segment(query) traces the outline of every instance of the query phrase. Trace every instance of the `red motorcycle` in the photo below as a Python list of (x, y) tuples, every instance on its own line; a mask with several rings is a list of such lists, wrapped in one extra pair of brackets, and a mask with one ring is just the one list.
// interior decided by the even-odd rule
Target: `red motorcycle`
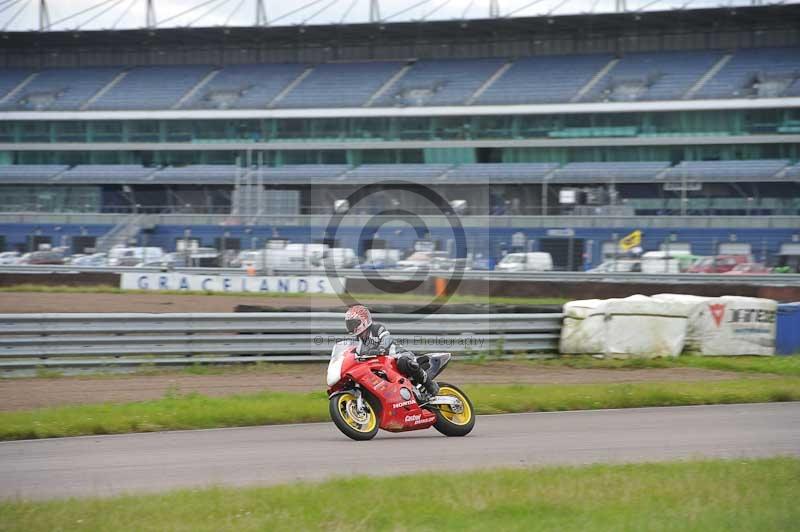
[[(474, 408), (465, 393), (455, 386), (444, 382), (439, 383), (440, 389), (436, 397), (428, 397), (421, 386), (416, 386), (398, 371), (395, 358), (387, 356), (358, 356), (356, 343), (339, 342), (333, 348), (327, 374), (330, 415), (335, 425), (348, 437), (361, 441), (372, 439), (381, 428), (392, 433), (424, 429), (432, 426), (445, 436), (464, 436), (471, 432), (475, 423)], [(416, 358), (422, 367), (433, 380), (446, 366), (451, 358), (451, 353), (432, 353)]]

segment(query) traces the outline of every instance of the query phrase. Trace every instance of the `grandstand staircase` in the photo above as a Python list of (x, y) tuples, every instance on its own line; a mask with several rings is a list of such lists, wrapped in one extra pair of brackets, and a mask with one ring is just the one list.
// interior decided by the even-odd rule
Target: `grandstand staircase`
[(369, 107), (377, 100), (381, 97), (412, 68), (413, 64), (407, 64), (392, 76), (380, 87), (376, 90), (364, 105), (364, 107)]
[(24, 79), (14, 88), (4, 96), (5, 97), (0, 98), (0, 103), (5, 103), (12, 100), (19, 93), (31, 82), (40, 74), (36, 72), (31, 74)]
[(696, 93), (704, 87), (706, 83), (710, 80), (733, 58), (733, 54), (726, 54), (721, 58), (682, 96), (684, 100), (693, 98)]
[(487, 90), (510, 69), (514, 62), (509, 61), (503, 65), (491, 76), (469, 97), (465, 103), (465, 105), (471, 105)]
[(101, 98), (113, 88), (128, 75), (129, 70), (124, 70), (118, 74), (107, 84), (103, 87), (83, 104), (80, 108), (81, 111), (87, 110), (92, 104)]
[(97, 253), (108, 253), (114, 246), (126, 246), (140, 232), (144, 225), (146, 215), (137, 213), (127, 217), (120, 222), (105, 234), (98, 238), (95, 247)]
[(203, 77), (203, 78), (183, 95), (172, 107), (172, 109), (180, 109), (184, 104), (192, 99), (194, 95), (218, 75), (221, 71), (221, 69), (214, 69)]
[(314, 71), (314, 67), (310, 67), (305, 70), (278, 94), (273, 99), (266, 107), (271, 108), (275, 106), (283, 99), (306, 78)]
[(619, 63), (620, 59), (618, 57), (611, 60), (587, 82), (575, 95), (570, 101), (572, 103), (578, 102), (587, 94)]

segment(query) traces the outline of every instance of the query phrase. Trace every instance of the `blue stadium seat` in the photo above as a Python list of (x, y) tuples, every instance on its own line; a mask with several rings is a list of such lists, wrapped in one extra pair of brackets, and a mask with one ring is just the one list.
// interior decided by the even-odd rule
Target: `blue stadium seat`
[(27, 69), (22, 69), (12, 68), (10, 69), (0, 69), (0, 98), (4, 98), (33, 72)]
[(441, 176), (453, 165), (447, 164), (366, 164), (358, 167), (347, 173), (346, 178), (351, 179), (366, 180), (372, 182), (384, 180), (417, 180), (430, 181)]
[(483, 83), (503, 65), (505, 61), (498, 59), (467, 59), (463, 60), (422, 60), (415, 63), (406, 74), (388, 88), (386, 92), (371, 105), (373, 106), (420, 106), (443, 105), (463, 105), (480, 87)]
[(89, 164), (85, 165), (78, 165), (65, 172), (59, 176), (56, 182), (64, 184), (117, 184), (124, 183), (128, 184), (133, 183), (142, 182), (149, 176), (156, 172), (156, 168), (144, 167), (140, 165), (130, 165), (120, 164), (116, 165), (108, 164)]
[(612, 58), (611, 54), (540, 56), (519, 59), (477, 99), (476, 104), (520, 104), (569, 102)]
[(97, 110), (144, 110), (169, 109), (174, 105), (212, 69), (208, 66), (150, 66), (132, 68), (124, 78), (101, 97), (90, 105), (88, 109)]
[(305, 184), (328, 183), (336, 182), (352, 167), (348, 165), (334, 164), (309, 164), (305, 165), (289, 165), (274, 167), (263, 167), (260, 169), (254, 169), (251, 174), (254, 181), (261, 179), (265, 183), (297, 184), (300, 185)]
[(360, 107), (367, 103), (370, 97), (404, 65), (400, 62), (377, 62), (341, 63), (328, 63), (319, 65), (283, 98), (274, 106), (286, 108), (346, 107)]
[(722, 52), (696, 51), (680, 51), (678, 52), (643, 53), (624, 55), (610, 72), (605, 75), (587, 94), (582, 97), (581, 101), (679, 100), (714, 64), (722, 56)]
[(746, 97), (751, 96), (783, 96), (787, 89), (795, 90), (796, 80), (800, 73), (800, 48), (757, 48), (737, 50), (731, 60), (693, 96), (698, 99)]
[(305, 67), (299, 64), (245, 64), (227, 66), (220, 70), (207, 85), (203, 86), (196, 94), (183, 104), (182, 108), (212, 109), (217, 108), (257, 109), (264, 108), (286, 87), (302, 73)]
[(797, 164), (789, 168), (786, 172), (785, 177), (789, 179), (793, 179), (800, 180), (800, 163), (797, 163)]
[(522, 183), (527, 182), (538, 183), (560, 166), (556, 163), (471, 163), (460, 165), (449, 172), (444, 177), (448, 182), (481, 184), (482, 183), (498, 183), (505, 182)]
[(685, 161), (669, 169), (664, 176), (665, 181), (676, 181), (686, 178), (699, 181), (743, 182), (752, 181), (784, 180), (783, 171), (789, 163), (789, 160), (777, 159), (768, 159), (764, 160), (733, 160), (711, 161)]
[(191, 185), (214, 184), (220, 184), (233, 185), (237, 176), (242, 170), (233, 165), (205, 165), (199, 164), (180, 167), (174, 167), (168, 166), (153, 175), (147, 182), (154, 184), (184, 184)]
[(114, 67), (76, 68), (63, 68), (43, 70), (9, 101), (5, 102), (2, 107), (23, 110), (77, 110), (119, 74), (122, 69)]
[(554, 172), (552, 182), (575, 183), (607, 183), (611, 181), (626, 182), (651, 182), (662, 172), (670, 166), (670, 162), (659, 162), (589, 162), (569, 163)]
[(67, 165), (37, 165), (0, 165), (0, 183), (7, 184), (24, 184), (47, 183), (55, 176), (69, 168)]

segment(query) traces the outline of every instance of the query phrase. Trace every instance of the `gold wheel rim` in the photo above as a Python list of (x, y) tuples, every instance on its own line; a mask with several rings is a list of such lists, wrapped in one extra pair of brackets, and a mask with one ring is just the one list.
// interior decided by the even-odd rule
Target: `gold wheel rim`
[(337, 408), (342, 418), (350, 427), (359, 432), (368, 433), (374, 430), (377, 423), (375, 413), (367, 400), (363, 400), (365, 415), (360, 416), (357, 411), (357, 399), (354, 394), (346, 393), (338, 396), (337, 404)]
[(440, 405), (440, 413), (452, 424), (462, 426), (468, 424), (472, 418), (472, 412), (469, 404), (464, 395), (457, 390), (448, 386), (442, 386), (436, 396), (447, 396), (457, 398), (462, 406), (462, 412), (454, 412), (449, 405)]

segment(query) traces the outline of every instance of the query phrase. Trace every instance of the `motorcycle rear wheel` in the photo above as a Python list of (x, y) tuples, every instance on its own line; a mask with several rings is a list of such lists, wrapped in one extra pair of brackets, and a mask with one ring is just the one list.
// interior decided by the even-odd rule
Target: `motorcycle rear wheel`
[(364, 413), (358, 413), (356, 405), (357, 398), (355, 394), (348, 392), (332, 396), (329, 401), (329, 411), (332, 421), (343, 434), (356, 441), (365, 441), (374, 438), (379, 429), (379, 422), (378, 409), (374, 407), (369, 397), (364, 396)]
[(438, 396), (448, 396), (457, 398), (463, 405), (462, 412), (457, 412), (446, 405), (439, 405), (438, 409), (433, 410), (437, 418), (437, 420), (433, 426), (435, 429), (446, 436), (455, 437), (465, 436), (473, 430), (475, 423), (475, 417), (474, 408), (469, 398), (464, 392), (454, 385), (448, 383), (440, 382)]

